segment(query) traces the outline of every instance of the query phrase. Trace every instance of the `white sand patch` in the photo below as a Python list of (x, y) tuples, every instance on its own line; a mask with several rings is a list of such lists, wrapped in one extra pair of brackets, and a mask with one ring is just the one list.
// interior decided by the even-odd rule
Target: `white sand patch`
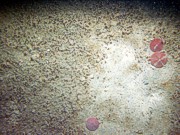
[[(119, 119), (115, 121), (125, 121), (126, 117), (132, 118), (129, 129), (134, 131), (139, 129), (144, 130), (145, 127), (149, 125), (152, 119), (157, 120), (161, 119), (162, 112), (168, 109), (169, 104), (166, 98), (165, 99), (167, 93), (157, 87), (161, 83), (168, 80), (172, 77), (173, 73), (173, 66), (169, 67), (170, 65), (160, 69), (155, 69), (146, 61), (143, 63), (138, 63), (136, 56), (138, 55), (134, 49), (132, 44), (123, 41), (115, 42), (110, 45), (104, 45), (101, 49), (108, 57), (102, 62), (101, 66), (105, 72), (92, 72), (93, 79), (91, 79), (90, 87), (96, 97), (96, 102), (97, 106), (101, 104), (109, 99), (116, 101), (117, 108), (114, 109), (114, 111), (117, 115)], [(94, 108), (96, 108), (94, 105), (88, 107), (89, 113), (91, 115), (95, 114)], [(99, 117), (104, 117), (107, 113), (102, 111), (99, 115)], [(138, 69), (131, 69), (132, 65), (137, 65)], [(114, 127), (123, 126), (120, 122)], [(158, 125), (160, 128), (165, 126), (163, 123)], [(106, 124), (106, 121), (103, 126), (108, 125), (108, 120)], [(156, 110), (156, 113), (153, 113), (153, 110)], [(150, 92), (150, 88), (154, 90)], [(172, 68), (171, 73), (169, 68)], [(154, 126), (158, 126), (155, 123)], [(102, 108), (98, 108), (100, 110)]]

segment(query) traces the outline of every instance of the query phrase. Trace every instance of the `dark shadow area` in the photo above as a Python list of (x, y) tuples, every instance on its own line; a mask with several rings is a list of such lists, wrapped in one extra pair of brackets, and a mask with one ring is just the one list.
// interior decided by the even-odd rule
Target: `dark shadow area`
[[(161, 7), (170, 8), (174, 7), (172, 8), (177, 8), (179, 10), (180, 5), (180, 1), (178, 0), (99, 0), (96, 2), (104, 2), (115, 3), (120, 1), (125, 2), (141, 2), (150, 6), (151, 7), (156, 7), (154, 8)], [(41, 3), (48, 4), (50, 2), (55, 2), (51, 0), (27, 0), (29, 1), (25, 0), (3, 0), (0, 5), (1, 7), (5, 6), (9, 6), (11, 7), (21, 5), (27, 5), (31, 4), (30, 5), (39, 2), (37, 3)], [(56, 2), (61, 1), (66, 1), (71, 3), (76, 2), (84, 2), (87, 0), (56, 0)], [(97, 0), (92, 0), (95, 1)]]

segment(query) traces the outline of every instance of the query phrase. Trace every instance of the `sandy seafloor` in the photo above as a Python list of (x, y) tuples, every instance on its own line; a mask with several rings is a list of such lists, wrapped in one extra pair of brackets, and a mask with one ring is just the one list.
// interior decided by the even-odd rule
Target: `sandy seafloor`
[[(83, 1), (39, 2), (25, 4), (13, 5), (1, 8), (0, 13), (0, 135), (19, 135), (23, 134), (34, 135), (81, 135), (85, 134), (102, 135), (180, 135), (180, 129), (180, 65), (180, 18), (179, 11), (173, 7), (169, 8), (160, 3), (146, 3), (135, 1), (93, 1)], [(165, 39), (164, 51), (168, 56), (168, 63), (162, 68), (154, 68), (147, 59), (154, 53), (149, 48), (150, 41), (156, 37)], [(101, 124), (97, 130), (93, 132), (88, 131), (85, 126), (85, 120), (92, 116), (97, 117)]]

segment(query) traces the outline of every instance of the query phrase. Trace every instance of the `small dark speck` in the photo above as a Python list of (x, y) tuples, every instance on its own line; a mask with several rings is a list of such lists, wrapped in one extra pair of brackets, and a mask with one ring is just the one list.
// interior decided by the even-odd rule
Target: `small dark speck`
[(146, 85), (150, 84), (146, 82), (147, 83), (143, 83)]

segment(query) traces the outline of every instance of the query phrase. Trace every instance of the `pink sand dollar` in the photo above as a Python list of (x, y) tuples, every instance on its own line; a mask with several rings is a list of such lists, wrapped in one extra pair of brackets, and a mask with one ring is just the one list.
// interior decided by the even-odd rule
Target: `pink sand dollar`
[(157, 68), (162, 68), (167, 62), (168, 61), (167, 56), (164, 52), (155, 52), (151, 55), (150, 60), (152, 65)]
[(154, 52), (161, 51), (163, 48), (165, 41), (164, 40), (159, 38), (156, 38), (152, 40), (150, 44), (150, 49)]
[(86, 128), (91, 131), (96, 131), (94, 130), (98, 129), (100, 123), (99, 122), (97, 119), (98, 118), (92, 117), (91, 117), (87, 119), (86, 122)]

